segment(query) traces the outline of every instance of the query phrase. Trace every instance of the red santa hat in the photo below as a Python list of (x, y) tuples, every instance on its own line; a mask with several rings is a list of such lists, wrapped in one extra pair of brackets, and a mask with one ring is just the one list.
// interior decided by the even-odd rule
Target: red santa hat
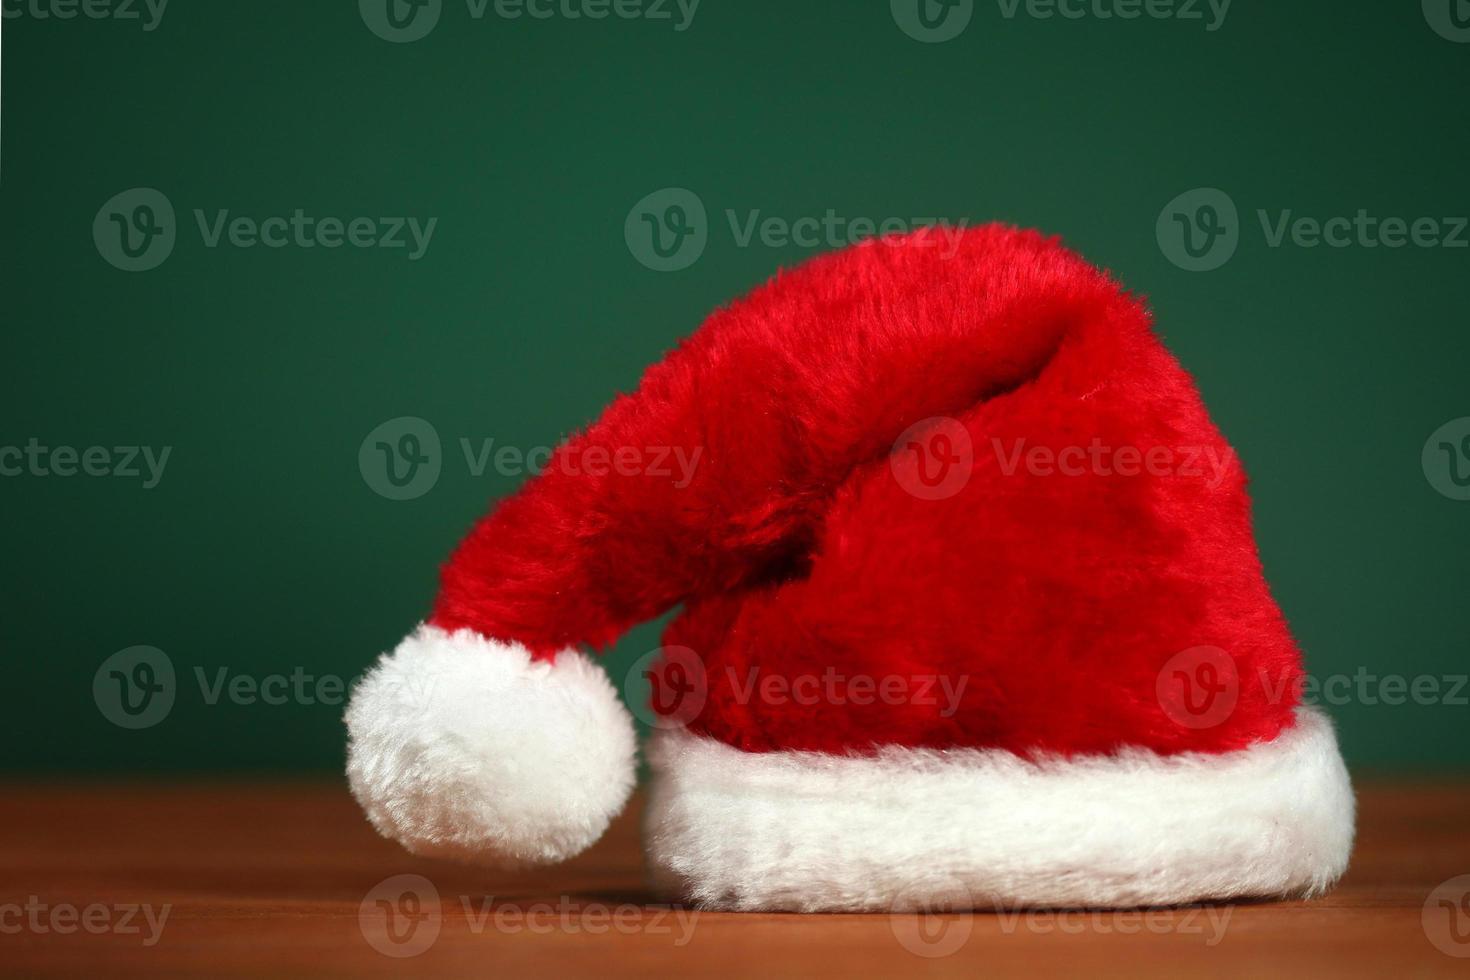
[(716, 313), (470, 533), (446, 565), (433, 615), (359, 682), (348, 712), (350, 785), (376, 828), (416, 853), (489, 863), (561, 861), (594, 843), (627, 800), (635, 779), (635, 729), (611, 682), (580, 649), (604, 647), (631, 626), (681, 605), (653, 674), (656, 725), (647, 845), (657, 877), (705, 905), (740, 909), (857, 910), (1005, 905), (1126, 906), (1321, 892), (1345, 870), (1353, 834), (1353, 796), (1329, 721), (1299, 701), (1302, 659), (1261, 573), (1241, 465), (1210, 419), (1190, 378), (1153, 334), (1144, 304), (1050, 238), (990, 225), (885, 238), (811, 260)]

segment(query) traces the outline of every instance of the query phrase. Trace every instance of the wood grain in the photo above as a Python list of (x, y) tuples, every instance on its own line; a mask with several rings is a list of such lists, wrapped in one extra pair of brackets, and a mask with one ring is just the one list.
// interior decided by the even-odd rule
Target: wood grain
[[(1120, 913), (983, 913), (937, 916), (726, 914), (664, 907), (643, 883), (635, 806), (591, 852), (561, 867), (521, 872), (484, 872), (415, 859), (375, 836), (343, 789), (327, 784), (213, 784), (203, 785), (9, 785), (0, 802), (0, 970), (25, 975), (544, 975), (979, 976), (1049, 973), (1113, 976), (1470, 976), (1470, 878), (1432, 894), (1446, 880), (1470, 873), (1470, 786), (1375, 784), (1360, 788), (1360, 840), (1349, 875), (1335, 893), (1313, 902), (1262, 903)], [(403, 873), (429, 881), (439, 900), (418, 879), (381, 883)]]

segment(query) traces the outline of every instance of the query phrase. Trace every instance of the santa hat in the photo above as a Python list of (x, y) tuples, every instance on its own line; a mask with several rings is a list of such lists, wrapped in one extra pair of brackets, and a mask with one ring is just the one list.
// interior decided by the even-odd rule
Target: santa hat
[(986, 906), (1126, 906), (1321, 892), (1344, 872), (1353, 838), (1353, 796), (1329, 721), (1300, 702), (1301, 656), (1262, 576), (1241, 466), (1209, 418), (1192, 381), (1154, 335), (1143, 303), (1050, 238), (990, 225), (885, 238), (811, 260), (719, 311), (474, 529), (446, 564), (432, 616), (360, 681), (348, 712), (350, 785), (375, 826), (416, 853), (490, 863), (557, 862), (593, 844), (626, 802), (635, 780), (635, 729), (611, 682), (580, 649), (606, 646), (630, 626), (682, 605), (653, 676), (655, 726), (647, 846), (657, 876), (704, 905), (743, 909), (853, 910)]

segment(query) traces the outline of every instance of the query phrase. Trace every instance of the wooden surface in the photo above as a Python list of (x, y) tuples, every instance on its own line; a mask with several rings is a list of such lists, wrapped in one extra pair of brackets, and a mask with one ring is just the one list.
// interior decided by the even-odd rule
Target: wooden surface
[(0, 973), (28, 975), (222, 975), (674, 976), (996, 976), (1056, 972), (1078, 976), (1470, 976), (1470, 878), (1433, 891), (1447, 880), (1470, 873), (1470, 789), (1462, 785), (1361, 787), (1359, 841), (1349, 876), (1334, 893), (1318, 901), (1119, 913), (983, 913), (943, 916), (728, 914), (661, 908), (643, 884), (634, 807), (591, 852), (562, 867), (518, 873), (481, 872), (411, 858), (375, 836), (342, 789), (331, 785), (215, 785), (201, 786), (6, 786), (0, 804)]

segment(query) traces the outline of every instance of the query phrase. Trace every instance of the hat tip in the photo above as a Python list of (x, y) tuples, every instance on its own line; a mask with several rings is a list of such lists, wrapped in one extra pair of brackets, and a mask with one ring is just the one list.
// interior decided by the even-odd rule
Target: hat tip
[(605, 671), (577, 650), (563, 650), (553, 659), (537, 659), (521, 644), (486, 638), (470, 630), (449, 631), (423, 624), (376, 664), (356, 685), (345, 718), (349, 733), (347, 772), (352, 792), (377, 830), (418, 855), (499, 866), (555, 863), (578, 854), (597, 840), (627, 801), (636, 777), (636, 737), (632, 720)]

